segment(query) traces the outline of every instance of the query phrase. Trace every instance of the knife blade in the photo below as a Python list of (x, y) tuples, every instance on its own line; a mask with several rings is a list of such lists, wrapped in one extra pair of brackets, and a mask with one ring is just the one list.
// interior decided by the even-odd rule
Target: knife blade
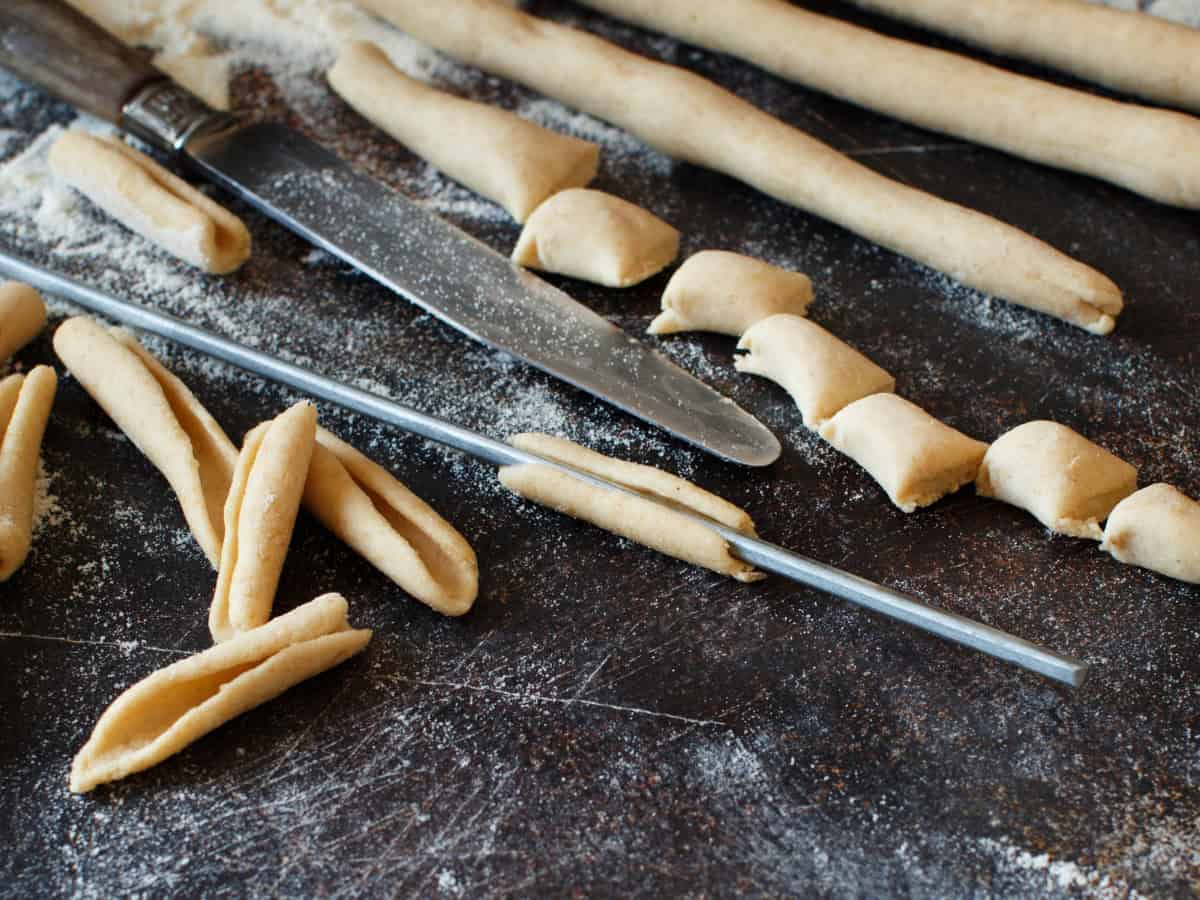
[(782, 450), (774, 434), (736, 404), (550, 284), (513, 264), (504, 256), (375, 179), (358, 172), (334, 154), (285, 126), (267, 123), (244, 125), (210, 107), (60, 0), (6, 0), (0, 15), (0, 65), (80, 108), (111, 121), (161, 149), (180, 154), (192, 168), (288, 228), (476, 340), (507, 353), (723, 459), (751, 466), (769, 465)]

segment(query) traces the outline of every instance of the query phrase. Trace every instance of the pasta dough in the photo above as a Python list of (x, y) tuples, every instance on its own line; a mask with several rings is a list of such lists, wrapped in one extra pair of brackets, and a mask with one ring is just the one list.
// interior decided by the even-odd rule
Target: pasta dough
[(42, 439), (56, 391), (57, 379), (52, 368), (38, 365), (26, 375), (14, 374), (0, 381), (0, 582), (7, 581), (23, 563), (31, 547), (38, 457)]
[(1159, 103), (1200, 111), (1200, 31), (1148, 15), (1075, 0), (919, 0), (851, 0), (861, 7), (900, 18), (920, 26), (945, 33), (999, 54), (1031, 60), (1128, 93), (1140, 95)]
[[(1167, 204), (1200, 209), (1200, 121), (1177, 113), (1119, 102), (1014, 73), (958, 55), (893, 38), (777, 0), (659, 0), (583, 0), (583, 4), (717, 51), (730, 53), (780, 76), (859, 105), (935, 131), (957, 136), (1041, 163), (1101, 178)], [(1060, 46), (1060, 37), (1041, 20), (1041, 8), (1024, 18), (1002, 0), (1003, 11), (995, 14), (1006, 25), (1016, 22)], [(968, 20), (989, 3), (952, 0), (952, 21)], [(1107, 59), (1131, 52), (1115, 35), (1106, 32), (1097, 47), (1116, 41), (1122, 53), (1103, 52)], [(1152, 68), (1150, 53), (1138, 59), (1138, 68)], [(908, 0), (890, 6), (912, 7)], [(1200, 80), (1200, 63), (1192, 70)]]
[(50, 149), (49, 160), (52, 171), (121, 223), (189, 263), (209, 273), (224, 274), (237, 269), (250, 256), (251, 236), (240, 219), (143, 154), (114, 139), (73, 130), (63, 133)]
[(549, 131), (510, 112), (450, 95), (406, 76), (393, 67), (381, 49), (364, 41), (347, 44), (327, 77), (334, 90), (356, 110), (396, 140), (452, 178), (503, 207), (520, 223), (541, 203), (560, 190), (586, 185), (596, 175), (600, 150), (595, 144)]
[(478, 591), (478, 567), (475, 553), (465, 539), (427, 504), (376, 463), (325, 430), (318, 428), (303, 497), (304, 506), (325, 526), (411, 595), (435, 610), (455, 617), (470, 610)]
[(271, 421), (256, 426), (245, 437), (224, 510), (225, 532), (216, 587), (210, 609), (209, 628), (215, 642), (223, 642), (268, 622), (281, 571), (288, 550), (313, 451), (316, 426), (316, 408), (310, 403), (300, 402)]
[(648, 333), (663, 334), (693, 330), (710, 331), (739, 337), (753, 324), (772, 315), (786, 313), (803, 317), (813, 297), (811, 281), (803, 274), (785, 270), (753, 258), (726, 251), (709, 250), (696, 253), (683, 263), (668, 282), (661, 303), (663, 311), (650, 323)]
[(820, 433), (830, 444), (853, 459), (867, 471), (887, 493), (893, 504), (907, 513), (929, 505), (974, 479), (988, 446), (944, 424), (913, 403), (892, 393), (877, 393), (850, 404), (821, 426)]
[(783, 387), (793, 398), (807, 427), (815, 429), (847, 405), (871, 394), (894, 391), (895, 379), (889, 373), (821, 327), (799, 316), (783, 313), (761, 320), (749, 328), (738, 343), (738, 349), (750, 351), (734, 359), (738, 371), (767, 377)]
[(352, 630), (347, 620), (348, 604), (340, 594), (325, 594), (260, 627), (155, 672), (124, 691), (100, 717), (90, 737), (73, 760), (69, 790), (80, 794), (156, 765), (231, 719), (277, 696), (302, 681), (335, 666), (362, 650), (373, 635), (370, 630)]
[(675, 508), (702, 516), (752, 536), (754, 524), (742, 510), (682, 479), (648, 467), (608, 458), (568, 441), (541, 434), (521, 434), (509, 439), (514, 446), (567, 464), (625, 486), (645, 496), (628, 494), (588, 483), (549, 465), (523, 464), (500, 467), (499, 479), (506, 487), (525, 498), (587, 522), (674, 557), (747, 582), (766, 577), (730, 553), (729, 545), (719, 534)]
[(610, 287), (628, 287), (649, 278), (671, 263), (678, 253), (679, 232), (644, 209), (614, 196), (595, 190), (577, 188), (559, 192), (537, 208), (524, 227), (512, 255), (513, 260), (523, 266), (570, 276)]
[(30, 342), (44, 327), (46, 320), (45, 304), (35, 290), (24, 284), (12, 281), (0, 283), (0, 362), (6, 360)]
[(666, 154), (731, 175), (776, 198), (827, 219), (881, 245), (941, 271), (974, 288), (1050, 314), (1098, 334), (1110, 333), (1123, 304), (1120, 291), (1108, 278), (1029, 235), (986, 216), (886, 178), (764, 112), (696, 74), (637, 56), (597, 37), (536, 18), (493, 0), (359, 0), (360, 4), (414, 36), (463, 61), (525, 85), (620, 126)]
[(186, 386), (155, 359), (126, 330), (105, 328), (85, 317), (75, 317), (62, 322), (52, 340), (56, 352), (69, 371), (134, 444), (166, 478), (178, 498), (189, 529), (214, 567), (219, 563), (223, 532), (222, 513), (237, 458), (237, 450), (222, 429)]
[(1175, 579), (1200, 584), (1200, 504), (1168, 484), (1157, 483), (1135, 492), (1118, 503), (1109, 515), (1100, 548), (1121, 562), (1146, 568)]
[(1071, 536), (1101, 540), (1102, 534), (1098, 523), (1104, 520), (1116, 504), (1136, 490), (1137, 473), (1135, 468), (1067, 427), (1050, 421), (1036, 420), (1020, 425), (1001, 436), (989, 448), (978, 473), (975, 487), (980, 495), (995, 498), (1027, 510), (1052, 531)]

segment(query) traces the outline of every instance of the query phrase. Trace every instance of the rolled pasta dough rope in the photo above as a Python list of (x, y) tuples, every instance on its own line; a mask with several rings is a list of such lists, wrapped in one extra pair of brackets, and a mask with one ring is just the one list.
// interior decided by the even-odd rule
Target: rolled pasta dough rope
[(30, 342), (44, 327), (46, 320), (45, 304), (35, 290), (27, 285), (12, 281), (0, 283), (0, 362), (6, 360)]
[(443, 52), (492, 73), (514, 80), (620, 126), (668, 155), (727, 173), (774, 197), (836, 223), (872, 241), (946, 273), (969, 286), (1056, 316), (1098, 334), (1110, 333), (1123, 304), (1119, 290), (1108, 278), (1011, 226), (888, 179), (762, 111), (696, 74), (632, 54), (595, 36), (534, 18), (493, 0), (445, 0), (435, 5), (418, 0), (358, 0), (359, 4)]
[(0, 381), (0, 582), (8, 580), (23, 563), (31, 547), (38, 456), (57, 386), (57, 379), (52, 368), (38, 365), (26, 375), (14, 374)]

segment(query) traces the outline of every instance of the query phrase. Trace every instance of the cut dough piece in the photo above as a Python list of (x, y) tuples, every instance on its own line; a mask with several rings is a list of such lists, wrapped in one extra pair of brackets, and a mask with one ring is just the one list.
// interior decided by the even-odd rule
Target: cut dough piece
[(684, 480), (654, 468), (612, 459), (565, 440), (541, 434), (519, 434), (509, 439), (514, 446), (572, 466), (634, 490), (634, 495), (590, 484), (550, 465), (522, 464), (500, 467), (500, 482), (522, 497), (595, 525), (666, 554), (748, 583), (766, 577), (730, 553), (730, 546), (718, 533), (675, 509), (708, 518), (747, 535), (754, 535), (753, 523), (744, 511)]
[(311, 403), (301, 401), (274, 419), (257, 426), (246, 435), (224, 509), (225, 531), (215, 592), (210, 609), (209, 627), (215, 642), (222, 642), (267, 623), (297, 516), (315, 442), (316, 410)]
[(112, 138), (72, 130), (63, 133), (50, 149), (49, 160), (53, 172), (127, 227), (154, 242), (176, 256), (208, 273), (224, 274), (235, 270), (250, 256), (251, 236), (240, 219), (145, 155)]
[(1016, 427), (998, 438), (988, 450), (977, 476), (976, 487), (979, 495), (995, 498), (1027, 510), (1053, 532), (1101, 541), (1103, 535), (1098, 523), (1105, 519), (1116, 504), (1136, 490), (1137, 472), (1135, 468), (1067, 427), (1051, 421), (1035, 420)]
[(46, 323), (46, 310), (44, 302), (34, 289), (22, 283), (9, 281), (0, 283), (0, 362), (6, 360), (36, 337)]
[(848, 405), (820, 428), (821, 436), (864, 468), (886, 492), (894, 505), (907, 513), (932, 504), (975, 478), (988, 446), (944, 424), (910, 401), (891, 393), (877, 393)]
[(324, 429), (318, 428), (303, 497), (304, 506), (325, 526), (416, 599), (445, 615), (458, 616), (470, 610), (478, 591), (478, 566), (475, 552), (458, 531), (382, 467)]
[(692, 72), (646, 59), (590, 34), (533, 17), (494, 0), (358, 0), (360, 4), (419, 39), (464, 62), (521, 83), (625, 129), (665, 154), (733, 176), (780, 200), (827, 219), (885, 247), (932, 267), (974, 288), (1050, 314), (1098, 334), (1110, 333), (1123, 303), (1119, 290), (1108, 278), (1021, 231), (989, 217), (886, 178)]
[(117, 328), (107, 330), (87, 317), (74, 317), (61, 323), (52, 340), (56, 352), (69, 371), (134, 444), (166, 478), (178, 498), (190, 530), (214, 568), (218, 565), (223, 534), (222, 514), (237, 458), (237, 448), (186, 385), (149, 354), (128, 331)]
[(101, 715), (88, 741), (74, 758), (70, 778), (70, 790), (79, 794), (154, 766), (235, 717), (275, 697), (300, 682), (333, 667), (364, 649), (373, 632), (351, 629), (347, 619), (348, 606), (342, 595), (331, 593), (319, 597), (261, 627), (161, 669), (124, 691)]
[(589, 142), (552, 132), (507, 111), (456, 97), (406, 76), (393, 67), (382, 50), (367, 42), (352, 42), (345, 47), (327, 77), (333, 89), (357, 111), (395, 139), (453, 179), (502, 206), (521, 223), (544, 201), (562, 189), (582, 187), (596, 175), (600, 148)]
[(1031, 60), (1128, 93), (1139, 95), (1160, 103), (1200, 112), (1200, 31), (1141, 12), (1071, 0), (854, 0), (859, 6), (947, 34), (1002, 55)]
[(556, 194), (535, 210), (524, 227), (512, 255), (513, 260), (522, 266), (562, 274), (610, 287), (627, 287), (645, 280), (669, 265), (678, 254), (679, 232), (644, 209), (607, 193), (575, 187)]
[(772, 315), (786, 313), (803, 317), (813, 297), (811, 281), (803, 274), (782, 269), (759, 260), (731, 252), (710, 250), (696, 253), (683, 263), (670, 279), (662, 297), (662, 312), (649, 324), (648, 333), (663, 334), (694, 330), (715, 332), (739, 337), (753, 324)]
[(42, 439), (56, 391), (57, 379), (52, 367), (36, 366), (27, 375), (15, 374), (0, 381), (0, 582), (7, 581), (23, 563), (31, 546), (38, 458)]
[[(1101, 178), (1159, 201), (1187, 208), (1200, 209), (1200, 121), (1178, 113), (1120, 102), (1017, 74), (963, 56), (893, 38), (777, 0), (659, 0), (583, 0), (583, 4), (719, 52), (730, 53), (782, 77), (918, 126), (990, 146), (1033, 161)], [(1007, 27), (1014, 24), (1058, 47), (1061, 37), (1043, 18), (1041, 1), (1024, 18), (1005, 0), (997, 0), (993, 14)], [(932, 5), (952, 6), (954, 22), (969, 20), (989, 1), (933, 0)], [(1098, 42), (1117, 41), (1122, 53), (1102, 52), (1107, 60), (1133, 51), (1113, 33), (1099, 31)], [(910, 0), (883, 0), (882, 6), (923, 6)], [(1139, 58), (1138, 68), (1152, 68), (1153, 52)], [(1195, 78), (1200, 78), (1199, 62), (1192, 67)]]
[(737, 345), (738, 349), (750, 351), (735, 358), (735, 368), (739, 371), (766, 377), (783, 387), (793, 398), (807, 427), (815, 429), (849, 404), (871, 394), (894, 391), (895, 379), (889, 373), (821, 327), (799, 316), (783, 313), (759, 321), (747, 330)]
[(1200, 504), (1167, 483), (1156, 483), (1134, 493), (1118, 503), (1109, 515), (1100, 548), (1121, 562), (1146, 568), (1175, 579), (1200, 585)]

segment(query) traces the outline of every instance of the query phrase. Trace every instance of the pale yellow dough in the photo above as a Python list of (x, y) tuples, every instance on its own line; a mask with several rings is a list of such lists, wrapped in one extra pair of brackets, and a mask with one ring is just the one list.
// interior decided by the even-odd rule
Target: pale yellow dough
[(851, 0), (866, 9), (891, 15), (929, 29), (942, 32), (1002, 55), (1031, 60), (1128, 93), (1142, 96), (1156, 102), (1200, 112), (1200, 31), (1146, 14), (1078, 0)]
[(1020, 425), (1001, 436), (989, 448), (978, 473), (975, 487), (980, 495), (995, 498), (1027, 510), (1052, 531), (1070, 536), (1102, 540), (1100, 525), (1116, 504), (1136, 490), (1137, 472), (1135, 468), (1066, 426), (1051, 421), (1037, 420)]
[(22, 283), (9, 281), (0, 283), (0, 364), (35, 338), (46, 323), (46, 310), (44, 302), (34, 289)]
[(209, 613), (209, 628), (215, 642), (227, 641), (238, 634), (259, 627), (269, 620), (278, 582), (288, 550), (315, 443), (316, 411), (312, 403), (300, 402), (270, 421), (259, 424), (245, 436), (224, 510), (224, 533), (217, 583)]
[(367, 42), (348, 43), (327, 76), (330, 84), (343, 99), (382, 130), (453, 179), (504, 207), (517, 222), (524, 222), (536, 207), (558, 191), (585, 185), (596, 175), (600, 148), (589, 142), (550, 131), (505, 110), (459, 98), (410, 78), (393, 67), (381, 49)]
[(56, 352), (69, 371), (134, 444), (166, 478), (178, 498), (189, 529), (214, 567), (218, 565), (223, 534), (222, 513), (237, 458), (237, 450), (220, 426), (185, 385), (141, 346), (132, 334), (122, 329), (106, 329), (87, 317), (75, 317), (62, 322), (52, 340)]
[(560, 191), (538, 207), (525, 224), (512, 255), (513, 261), (525, 267), (566, 275), (610, 287), (628, 287), (647, 279), (669, 265), (677, 255), (680, 235), (676, 229), (644, 209), (607, 193), (583, 188)]
[(816, 429), (850, 403), (872, 394), (894, 391), (894, 377), (856, 350), (813, 322), (795, 315), (783, 313), (759, 321), (747, 330), (737, 345), (739, 350), (750, 351), (735, 358), (735, 366), (738, 371), (766, 377), (783, 387), (794, 400), (807, 427)]
[(802, 273), (789, 271), (750, 257), (727, 251), (708, 250), (697, 253), (688, 258), (670, 278), (661, 301), (662, 311), (651, 323), (647, 330), (653, 334), (665, 334), (683, 331), (709, 331), (740, 337), (751, 325), (772, 315), (787, 313), (798, 316), (804, 316), (813, 298), (812, 282)]
[(910, 401), (891, 393), (878, 393), (849, 404), (820, 428), (821, 436), (864, 468), (886, 492), (893, 504), (907, 513), (929, 505), (974, 480), (988, 446), (944, 424)]
[(874, 242), (933, 267), (978, 290), (1051, 314), (1098, 334), (1110, 333), (1123, 303), (1120, 291), (1108, 278), (1013, 227), (892, 180), (851, 159), (692, 72), (640, 57), (591, 34), (535, 18), (494, 0), (359, 0), (360, 4), (412, 35), (464, 62), (518, 82), (622, 127), (667, 155), (729, 174), (776, 198), (834, 222)]
[(1109, 515), (1100, 548), (1121, 562), (1146, 568), (1172, 578), (1200, 585), (1200, 504), (1172, 486), (1164, 483), (1156, 483), (1131, 494), (1115, 506)]
[[(548, 465), (526, 464), (500, 467), (500, 483), (524, 498), (592, 524), (650, 548), (741, 581), (757, 581), (766, 576), (730, 553), (728, 541), (702, 523), (675, 511), (675, 507), (717, 521), (745, 534), (754, 534), (754, 524), (742, 510), (691, 483), (651, 467), (615, 460), (568, 441), (542, 434), (521, 434), (508, 439), (513, 445), (623, 485), (645, 496), (639, 496), (591, 484)], [(647, 498), (660, 497), (665, 503)]]
[(42, 440), (56, 391), (57, 379), (52, 367), (36, 366), (27, 375), (15, 374), (0, 380), (0, 582), (7, 581), (23, 563), (31, 547), (38, 458)]
[[(1124, 103), (1014, 73), (963, 56), (893, 38), (777, 0), (656, 0), (582, 0), (583, 4), (710, 49), (733, 54), (782, 77), (919, 126), (989, 146), (1038, 162), (1101, 178), (1162, 202), (1187, 208), (1200, 208), (1200, 121), (1178, 113)], [(1031, 0), (1039, 9), (1025, 16), (1013, 10), (1010, 0), (998, 0), (995, 18), (1041, 36), (1049, 44), (1061, 47), (1063, 36), (1039, 21), (1043, 0)], [(865, 6), (911, 7), (952, 6), (948, 17), (956, 23), (972, 19), (989, 1), (962, 0), (923, 2), (862, 0)], [(1092, 46), (1104, 48), (1104, 57), (1137, 59), (1137, 69), (1155, 68), (1157, 56), (1135, 57), (1121, 39), (1108, 32)], [(1200, 62), (1194, 62), (1194, 77), (1200, 80)], [(1113, 15), (1115, 27), (1126, 17)]]
[(289, 688), (340, 663), (363, 649), (371, 637), (371, 630), (352, 630), (347, 620), (347, 603), (340, 594), (325, 594), (264, 625), (151, 674), (123, 692), (100, 717), (90, 737), (72, 762), (69, 790), (80, 794), (156, 765), (231, 719), (277, 696)]
[(302, 503), (325, 526), (416, 599), (445, 615), (458, 616), (470, 610), (478, 592), (478, 566), (475, 552), (458, 531), (382, 467), (324, 429), (318, 427)]
[(50, 149), (49, 160), (53, 172), (127, 227), (154, 242), (176, 256), (208, 273), (223, 274), (237, 269), (250, 256), (251, 236), (240, 219), (146, 156), (117, 140), (73, 130), (64, 132)]

